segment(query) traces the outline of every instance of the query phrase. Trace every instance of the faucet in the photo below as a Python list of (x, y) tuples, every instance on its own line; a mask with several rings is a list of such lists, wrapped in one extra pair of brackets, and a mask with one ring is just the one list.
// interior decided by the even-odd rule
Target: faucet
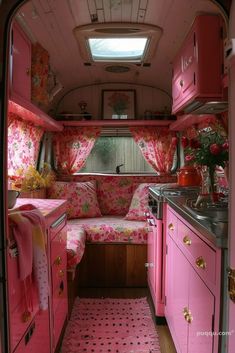
[(120, 167), (125, 165), (123, 164), (119, 164), (121, 165), (116, 166), (116, 173), (119, 174), (120, 172)]

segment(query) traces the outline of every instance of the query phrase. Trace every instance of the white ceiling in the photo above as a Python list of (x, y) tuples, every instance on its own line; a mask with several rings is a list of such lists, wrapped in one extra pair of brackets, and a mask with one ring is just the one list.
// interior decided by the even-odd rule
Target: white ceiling
[[(63, 93), (79, 86), (107, 82), (124, 82), (154, 86), (171, 93), (171, 83), (172, 61), (192, 23), (197, 12), (205, 12), (214, 13), (220, 11), (210, 0), (66, 0), (32, 0), (25, 4), (19, 11), (20, 19), (30, 36), (32, 41), (39, 41), (43, 47), (47, 49), (50, 55), (50, 63), (59, 80), (64, 85)], [(99, 22), (129, 22), (151, 24), (161, 27), (163, 31), (155, 56), (151, 62), (151, 67), (139, 67), (132, 64), (129, 72), (120, 74), (110, 73), (104, 70), (105, 65), (95, 64), (89, 67), (85, 66), (80, 54), (77, 42), (73, 33), (73, 29), (78, 26), (92, 23), (91, 17)]]

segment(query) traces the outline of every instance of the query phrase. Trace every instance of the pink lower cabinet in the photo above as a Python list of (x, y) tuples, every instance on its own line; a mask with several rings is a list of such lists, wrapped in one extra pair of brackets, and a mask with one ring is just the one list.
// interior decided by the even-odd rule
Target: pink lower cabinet
[[(214, 332), (219, 333), (220, 281), (220, 249), (213, 248), (197, 231), (190, 227), (184, 219), (168, 206), (166, 224), (167, 233), (166, 238), (167, 245), (166, 266), (165, 307), (165, 314), (177, 352), (178, 353), (218, 353), (218, 335), (213, 335)], [(215, 270), (218, 275), (214, 276)]]
[(67, 320), (68, 309), (67, 286), (67, 266), (66, 247), (67, 233), (66, 220), (66, 216), (64, 215), (51, 225), (50, 230), (50, 250), (51, 272), (51, 309), (52, 347), (52, 352), (54, 352), (57, 346), (66, 318)]

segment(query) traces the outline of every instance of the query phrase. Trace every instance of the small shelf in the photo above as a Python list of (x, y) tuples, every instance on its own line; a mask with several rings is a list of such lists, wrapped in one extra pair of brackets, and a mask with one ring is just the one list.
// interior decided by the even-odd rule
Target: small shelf
[(44, 128), (49, 131), (62, 131), (63, 129), (63, 125), (49, 116), (32, 103), (31, 102), (26, 100), (21, 97), (14, 95), (15, 96), (11, 96), (10, 100), (8, 102), (8, 111), (9, 113), (13, 113), (17, 115), (24, 120), (30, 121), (36, 125), (42, 126)]
[(102, 120), (97, 120), (69, 121), (60, 121), (61, 124), (65, 126), (114, 126), (118, 127), (123, 126), (168, 126), (172, 124), (172, 120), (144, 120), (124, 119), (117, 120), (115, 119), (106, 119)]
[(206, 120), (213, 120), (217, 117), (214, 115), (209, 114), (195, 115), (191, 114), (187, 114), (185, 115), (179, 116), (177, 120), (171, 123), (170, 128), (170, 130), (175, 131), (180, 131), (184, 130), (189, 127), (190, 127), (195, 124), (198, 124)]

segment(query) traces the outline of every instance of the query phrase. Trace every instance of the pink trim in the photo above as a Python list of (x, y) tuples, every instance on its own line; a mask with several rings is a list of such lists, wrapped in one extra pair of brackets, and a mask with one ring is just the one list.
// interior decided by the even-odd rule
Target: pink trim
[(62, 124), (56, 121), (50, 117), (44, 112), (42, 111), (29, 101), (26, 100), (19, 96), (14, 94), (11, 98), (13, 99), (9, 101), (8, 108), (8, 112), (11, 113), (17, 114), (18, 116), (24, 120), (30, 121), (36, 125), (43, 126), (46, 130), (51, 131), (60, 131), (64, 130)]
[(164, 126), (168, 126), (173, 122), (170, 120), (133, 120), (135, 119), (111, 120), (107, 119), (105, 120), (101, 120), (81, 121), (61, 121), (61, 123), (65, 126), (116, 126)]

